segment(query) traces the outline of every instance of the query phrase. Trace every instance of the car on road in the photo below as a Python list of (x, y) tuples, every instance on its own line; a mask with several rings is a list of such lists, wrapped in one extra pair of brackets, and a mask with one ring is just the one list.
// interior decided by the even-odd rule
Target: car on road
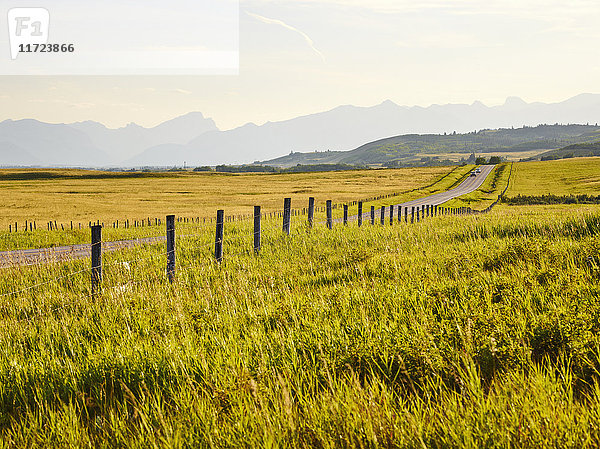
[(476, 175), (476, 171), (474, 170), (470, 172), (470, 176), (473, 177), (477, 176)]
[(479, 167), (475, 169), (475, 171), (477, 174), (481, 173), (481, 169)]

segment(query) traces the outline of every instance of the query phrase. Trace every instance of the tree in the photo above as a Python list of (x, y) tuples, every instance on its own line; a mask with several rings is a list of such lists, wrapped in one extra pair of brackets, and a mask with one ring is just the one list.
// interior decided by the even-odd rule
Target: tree
[(477, 157), (475, 160), (475, 164), (478, 165), (482, 165), (486, 164), (486, 159), (483, 157)]
[(491, 156), (489, 160), (489, 164), (499, 164), (501, 162), (501, 158), (498, 156)]
[(212, 167), (208, 166), (200, 166), (195, 168), (194, 171), (198, 172), (205, 171), (213, 171)]

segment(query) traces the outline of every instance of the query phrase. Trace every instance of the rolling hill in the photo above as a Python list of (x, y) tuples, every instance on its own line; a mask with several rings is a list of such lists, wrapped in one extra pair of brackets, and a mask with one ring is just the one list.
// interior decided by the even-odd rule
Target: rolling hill
[(550, 160), (565, 159), (575, 157), (587, 157), (600, 156), (600, 141), (593, 142), (589, 142), (578, 144), (569, 145), (565, 147), (556, 150), (552, 150), (541, 154), (535, 159), (546, 160)]
[(442, 135), (428, 134), (422, 135), (414, 134), (398, 136), (375, 141), (346, 152), (327, 152), (295, 153), (282, 157), (262, 162), (262, 164), (280, 167), (290, 167), (298, 164), (335, 163), (370, 165), (390, 164), (397, 165), (430, 165), (437, 160), (443, 160), (448, 153), (463, 153), (466, 159), (470, 153), (520, 152), (530, 150), (557, 149), (569, 144), (594, 141), (600, 138), (600, 127), (589, 125), (540, 125), (535, 127), (527, 127), (477, 131), (463, 134), (453, 134)]

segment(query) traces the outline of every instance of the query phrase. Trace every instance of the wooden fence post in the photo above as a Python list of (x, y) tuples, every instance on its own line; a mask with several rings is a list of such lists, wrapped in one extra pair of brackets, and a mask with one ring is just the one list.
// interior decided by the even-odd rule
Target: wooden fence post
[(371, 221), (371, 225), (374, 225), (375, 223), (375, 206), (371, 206), (371, 217), (370, 215)]
[(348, 204), (344, 204), (343, 207), (343, 219), (344, 225), (347, 225), (348, 223)]
[(261, 206), (254, 206), (254, 251), (257, 255), (259, 253), (261, 245)]
[(419, 222), (420, 222), (421, 217), (420, 216), (420, 212), (421, 208), (417, 207), (416, 214), (416, 221)]
[(284, 201), (283, 225), (283, 232), (289, 235), (290, 233), (291, 210), (291, 198), (285, 198)]
[(411, 217), (411, 223), (412, 225), (415, 221), (415, 208), (416, 207), (412, 206)]
[(315, 198), (313, 197), (309, 197), (308, 217), (308, 221), (309, 227), (313, 227), (314, 216), (315, 202)]
[(421, 219), (423, 219), (424, 221), (425, 215), (425, 205), (422, 205), (421, 210)]
[(102, 239), (101, 226), (97, 225), (91, 227), (91, 283), (92, 297), (96, 296), (100, 290), (100, 285), (102, 277), (102, 258), (101, 254), (102, 248)]
[(331, 200), (327, 200), (326, 204), (327, 224), (327, 228), (331, 230), (333, 228), (332, 213), (332, 202)]
[(385, 225), (385, 206), (382, 206), (381, 209), (381, 218), (380, 216), (381, 225)]
[(166, 218), (166, 230), (167, 252), (167, 276), (170, 283), (174, 283), (175, 269), (175, 215), (167, 215)]
[(397, 215), (398, 219), (398, 223), (401, 223), (401, 218), (402, 206), (400, 205), (398, 205), (398, 210)]
[(362, 225), (362, 215), (363, 203), (364, 202), (360, 201), (358, 203), (358, 227), (361, 227)]
[(224, 226), (224, 210), (218, 210), (217, 213), (216, 225), (215, 248), (215, 259), (219, 262), (221, 262), (223, 258), (223, 248)]
[(393, 225), (394, 215), (394, 204), (390, 205), (390, 213), (389, 217), (390, 225)]

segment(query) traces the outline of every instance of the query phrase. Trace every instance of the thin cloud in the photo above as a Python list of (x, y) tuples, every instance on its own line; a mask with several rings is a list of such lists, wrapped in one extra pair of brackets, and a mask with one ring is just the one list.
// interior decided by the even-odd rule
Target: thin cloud
[(280, 20), (268, 18), (257, 14), (246, 11), (246, 14), (264, 23), (269, 24), (278, 25), (297, 33), (301, 35), (314, 52), (325, 62), (325, 58), (323, 54), (316, 48), (313, 41), (307, 34), (296, 28)]

